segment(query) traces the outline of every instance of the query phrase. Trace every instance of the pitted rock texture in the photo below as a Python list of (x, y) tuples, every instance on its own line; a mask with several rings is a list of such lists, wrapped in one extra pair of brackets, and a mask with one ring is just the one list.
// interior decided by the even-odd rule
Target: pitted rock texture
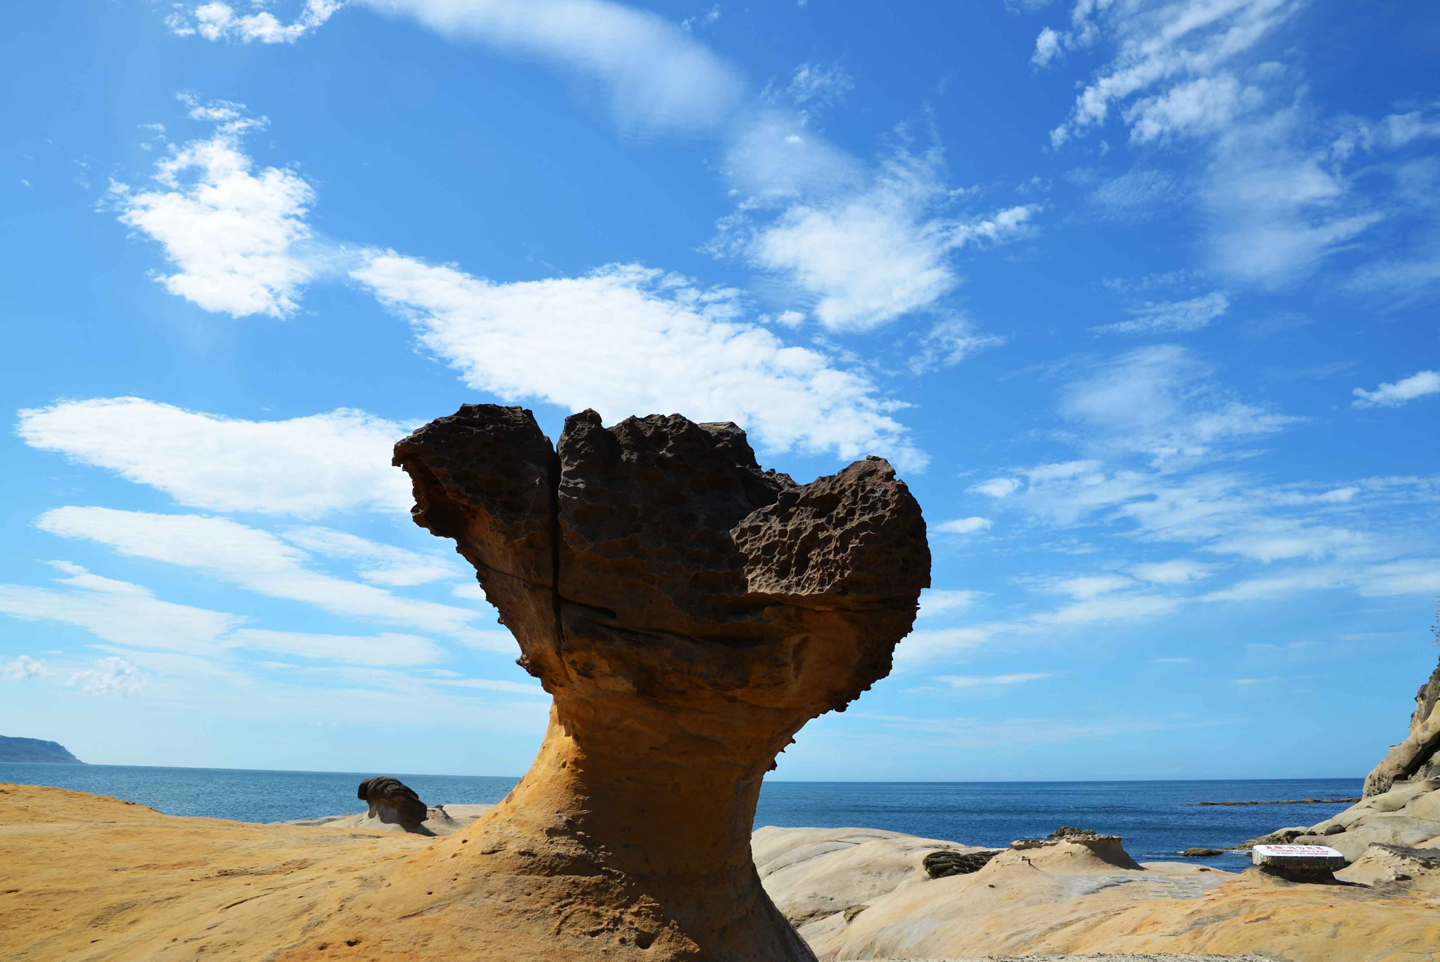
[(490, 898), (477, 902), (523, 929), (536, 912), (563, 901), (562, 919), (535, 931), (560, 958), (807, 960), (813, 956), (764, 894), (750, 856), (750, 831), (762, 776), (809, 718), (844, 707), (890, 670), (893, 647), (912, 627), (920, 591), (929, 584), (930, 557), (920, 507), (886, 461), (871, 457), (806, 485), (759, 467), (743, 432), (733, 424), (695, 423), (677, 415), (630, 418), (607, 428), (593, 410), (571, 416), (554, 450), (524, 409), (470, 404), (399, 442), (394, 458), (414, 482), (416, 523), (456, 542), (521, 647), (520, 663), (554, 696), (550, 729), (531, 770), (506, 800), (466, 831), (465, 868)]
[(394, 777), (381, 777), (367, 778), (359, 783), (356, 797), (368, 803), (371, 814), (377, 814), (384, 820), (418, 825), (426, 820), (429, 809), (413, 790)]

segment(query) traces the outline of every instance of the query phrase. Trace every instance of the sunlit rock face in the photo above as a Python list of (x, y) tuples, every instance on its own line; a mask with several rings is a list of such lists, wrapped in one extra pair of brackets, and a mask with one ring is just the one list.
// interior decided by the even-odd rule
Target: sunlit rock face
[(733, 424), (697, 424), (677, 415), (631, 418), (607, 428), (592, 410), (570, 417), (555, 449), (525, 409), (471, 404), (398, 443), (394, 459), (414, 480), (416, 523), (456, 542), (521, 647), (520, 663), (554, 696), (550, 727), (535, 764), (508, 798), (466, 831), (465, 871), (487, 892), (502, 893), (511, 878), (514, 900), (474, 899), (475, 913), (500, 912), (522, 923), (549, 904), (565, 903), (564, 917), (534, 934), (571, 957), (673, 959), (809, 959), (813, 956), (764, 895), (750, 857), (749, 838), (762, 776), (805, 721), (845, 706), (890, 670), (893, 647), (912, 627), (920, 591), (929, 584), (930, 557), (920, 507), (886, 461), (872, 457), (806, 485), (759, 467), (742, 431)]

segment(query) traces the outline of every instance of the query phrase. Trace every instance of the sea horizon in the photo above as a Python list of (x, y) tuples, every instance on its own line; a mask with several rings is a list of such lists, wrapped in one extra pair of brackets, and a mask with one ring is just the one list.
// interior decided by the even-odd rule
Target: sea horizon
[[(765, 783), (922, 785), (937, 784), (1076, 784), (1146, 783), (1157, 782), (1220, 782), (1224, 783), (1247, 782), (1321, 781), (1353, 779), (1364, 779), (1364, 774), (1356, 775), (1319, 775), (1291, 776), (1283, 778), (1158, 776), (1151, 778), (1043, 779), (847, 779), (765, 778)], [(94, 763), (81, 761), (80, 765), (89, 768), (151, 768), (155, 769), (268, 773), (364, 775), (364, 771), (356, 769), (259, 768), (225, 766), (164, 765), (115, 763)], [(429, 771), (404, 772), (384, 770), (384, 774), (399, 778), (410, 777), (465, 777), (519, 779), (521, 775), (503, 775)], [(10, 765), (44, 767), (75, 768), (76, 762), (0, 762), (0, 768)], [(378, 769), (369, 770), (371, 774), (383, 771)]]
[[(875, 829), (987, 847), (1005, 847), (1018, 838), (1041, 837), (1066, 824), (1122, 836), (1127, 851), (1138, 860), (1167, 860), (1192, 847), (1227, 849), (1286, 825), (1318, 823), (1347, 806), (1341, 799), (1361, 794), (1362, 777), (1250, 779), (1138, 779), (971, 781), (834, 781), (767, 779), (762, 786), (753, 826)], [(366, 807), (355, 795), (359, 780), (379, 774), (393, 775), (414, 789), (428, 805), (500, 802), (519, 780), (519, 776), (441, 775), (381, 770), (362, 772), (39, 763), (0, 763), (0, 782), (39, 784), (109, 796), (146, 805), (170, 815), (266, 823), (358, 813)], [(1307, 798), (1337, 800), (1285, 805), (1200, 805), (1207, 801), (1257, 801)], [(1226, 852), (1194, 861), (1237, 868), (1248, 852)]]

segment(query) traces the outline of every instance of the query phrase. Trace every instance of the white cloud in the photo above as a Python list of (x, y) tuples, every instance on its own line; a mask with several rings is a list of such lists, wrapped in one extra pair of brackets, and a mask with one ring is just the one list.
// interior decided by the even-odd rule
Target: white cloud
[(1209, 566), (1184, 559), (1177, 559), (1163, 562), (1138, 564), (1129, 569), (1135, 576), (1149, 583), (1169, 585), (1184, 584), (1210, 577), (1212, 573)]
[(971, 486), (968, 490), (974, 493), (984, 494), (991, 497), (1000, 498), (1007, 497), (1021, 488), (1021, 482), (1012, 478), (996, 478)]
[(1116, 574), (1101, 574), (1067, 578), (1053, 582), (1047, 589), (1057, 593), (1067, 594), (1078, 599), (1087, 599), (1129, 588), (1135, 587), (1135, 582), (1130, 578)]
[(436, 267), (392, 253), (372, 252), (353, 276), (382, 302), (411, 321), (423, 345), (461, 371), (468, 385), (510, 399), (538, 399), (572, 410), (593, 406), (611, 421), (634, 414), (678, 411), (695, 420), (734, 420), (766, 451), (834, 452), (846, 460), (875, 452), (891, 458), (903, 470), (919, 470), (927, 460), (891, 415), (904, 405), (885, 399), (865, 376), (840, 369), (816, 350), (787, 346), (765, 327), (741, 321), (736, 291), (700, 288), (688, 279), (635, 265), (613, 265), (585, 276), (498, 285), (449, 267)]
[(808, 121), (819, 111), (842, 102), (855, 85), (853, 79), (841, 65), (806, 62), (797, 67), (783, 90), (775, 90), (771, 84), (761, 96), (773, 100), (782, 98), (798, 107), (802, 119)]
[(263, 9), (251, 14), (238, 14), (229, 3), (211, 0), (191, 7), (176, 4), (176, 8), (165, 20), (172, 33), (183, 36), (198, 35), (210, 40), (227, 40), (248, 43), (254, 41), (269, 44), (294, 42), (323, 24), (345, 4), (347, 0), (306, 0), (294, 21), (284, 24), (271, 12)]
[(1392, 383), (1381, 383), (1377, 389), (1370, 391), (1357, 387), (1352, 392), (1355, 398), (1352, 403), (1355, 408), (1388, 407), (1397, 407), (1416, 399), (1440, 393), (1440, 371), (1425, 370)]
[(1088, 202), (1095, 207), (1108, 219), (1123, 221), (1138, 221), (1159, 215), (1165, 208), (1185, 199), (1186, 191), (1171, 173), (1149, 168), (1137, 168), (1099, 183), (1087, 196)]
[[(343, 5), (364, 5), (384, 15), (403, 15), (448, 38), (482, 43), (521, 57), (547, 60), (596, 79), (608, 88), (616, 118), (627, 127), (664, 126), (703, 128), (720, 124), (734, 111), (745, 84), (739, 72), (690, 36), (690, 31), (655, 14), (605, 0), (307, 0), (290, 22), (283, 22), (268, 10), (239, 15), (228, 2), (180, 3), (166, 21), (174, 33), (216, 40), (290, 44), (323, 25)], [(713, 23), (720, 15), (718, 4), (691, 25)]]
[(947, 590), (925, 589), (921, 594), (918, 618), (927, 618), (968, 609), (981, 596), (981, 592), (966, 590)]
[(976, 516), (942, 522), (936, 525), (936, 530), (943, 533), (963, 535), (978, 533), (989, 529), (992, 525), (992, 521), (987, 518)]
[(978, 687), (1005, 686), (1055, 677), (1053, 673), (1016, 673), (988, 676), (963, 676), (951, 675), (937, 676), (936, 680), (944, 683), (953, 688), (962, 689)]
[(1124, 118), (1131, 126), (1130, 140), (1136, 143), (1166, 140), (1176, 135), (1210, 133), (1223, 128), (1241, 115), (1259, 107), (1264, 102), (1264, 93), (1257, 87), (1243, 84), (1228, 73), (1215, 76), (1205, 76), (1171, 88), (1161, 95), (1139, 100), (1124, 111)]
[(156, 162), (155, 188), (142, 191), (112, 180), (105, 205), (117, 210), (120, 221), (163, 245), (167, 259), (180, 270), (158, 278), (167, 289), (208, 311), (228, 313), (236, 318), (259, 313), (282, 319), (297, 311), (299, 289), (319, 272), (320, 264), (314, 251), (306, 252), (315, 235), (305, 219), (315, 194), (307, 181), (293, 170), (268, 167), (258, 170), (240, 145), (245, 132), (265, 125), (267, 121), (245, 119), (242, 106), (223, 102), (203, 106), (191, 98), (191, 114), (196, 118), (221, 122), (213, 137), (176, 146)]
[(92, 696), (112, 694), (131, 695), (147, 686), (149, 678), (132, 664), (119, 657), (112, 656), (96, 660), (92, 668), (74, 673), (67, 684), (72, 687), (79, 686), (83, 694)]
[(992, 629), (984, 627), (965, 627), (945, 629), (923, 629), (914, 631), (898, 644), (894, 653), (894, 663), (897, 671), (907, 670), (924, 663), (952, 657), (962, 652), (980, 647), (995, 633)]
[(1069, 29), (1061, 32), (1048, 27), (1049, 37), (1037, 40), (1035, 61), (1039, 66), (1052, 61), (1061, 49), (1085, 49), (1107, 39), (1114, 39), (1114, 56), (1078, 94), (1069, 119), (1050, 133), (1056, 147), (1106, 121), (1112, 106), (1143, 97), (1123, 112), (1137, 143), (1198, 127), (1215, 129), (1253, 106), (1257, 93), (1228, 78), (1226, 69), (1261, 44), (1290, 19), (1302, 4), (1294, 0), (1178, 0), (1159, 4), (1145, 0), (1075, 0)]
[(189, 568), (260, 594), (305, 603), (339, 616), (403, 625), (449, 635), (464, 643), (510, 651), (509, 635), (476, 630), (468, 623), (483, 612), (404, 597), (374, 586), (349, 581), (310, 569), (307, 554), (269, 533), (222, 518), (193, 515), (166, 515), (92, 507), (64, 507), (45, 512), (36, 523), (41, 530), (63, 537), (84, 539), (107, 545), (127, 556), (145, 558)]
[(1420, 557), (1366, 564), (1328, 564), (1292, 569), (1276, 574), (1242, 579), (1225, 588), (1205, 594), (1201, 600), (1208, 602), (1247, 602), (1283, 600), (1303, 592), (1351, 589), (1363, 597), (1432, 596), (1440, 592), (1440, 558)]
[(352, 559), (358, 562), (356, 572), (363, 580), (376, 584), (394, 587), (417, 585), (462, 576), (467, 573), (460, 565), (447, 558), (408, 550), (376, 542), (344, 532), (326, 528), (312, 527), (284, 532), (281, 536), (289, 542), (314, 553), (334, 557)]
[(597, 79), (608, 88), (617, 122), (628, 128), (669, 127), (700, 129), (717, 127), (732, 115), (744, 93), (744, 79), (738, 70), (697, 41), (688, 31), (656, 14), (605, 0), (360, 0), (378, 12), (402, 14), (447, 37), (478, 42), (528, 58), (533, 56)]
[(1035, 614), (1025, 620), (1027, 628), (1078, 627), (1096, 624), (1110, 624), (1148, 621), (1177, 611), (1186, 603), (1183, 598), (1142, 594), (1103, 594), (1097, 597), (1085, 598), (1051, 611)]
[(1178, 345), (1159, 345), (1132, 351), (1092, 368), (1086, 377), (1067, 386), (1062, 395), (1061, 413), (1091, 430), (1090, 442), (1099, 448), (1147, 454), (1156, 463), (1175, 458), (1201, 457), (1219, 443), (1271, 434), (1302, 420), (1238, 400), (1213, 382), (1214, 368)]
[(1255, 121), (1237, 124), (1225, 130), (1217, 141), (1201, 197), (1210, 222), (1207, 239), (1214, 268), (1243, 282), (1276, 288), (1303, 276), (1323, 259), (1350, 246), (1360, 235), (1390, 215), (1353, 191), (1352, 177), (1345, 175), (1328, 144), (1315, 143), (1316, 118), (1297, 104)]
[(1147, 302), (1138, 307), (1126, 309), (1134, 319), (1090, 328), (1097, 333), (1153, 333), (1197, 330), (1206, 327), (1225, 314), (1229, 307), (1229, 299), (1220, 291), (1179, 302)]
[(8, 680), (26, 680), (42, 676), (47, 673), (43, 662), (25, 655), (21, 655), (0, 667), (0, 676)]
[(142, 586), (101, 577), (69, 562), (53, 562), (54, 566), (69, 577), (57, 579), (62, 588), (47, 588), (10, 584), (0, 585), (0, 613), (26, 621), (51, 621), (83, 628), (102, 639), (130, 647), (213, 654), (221, 649), (220, 639), (245, 620), (241, 616), (162, 601)]
[(524, 695), (548, 699), (550, 695), (538, 684), (500, 680), (469, 678), (460, 678), (456, 679), (443, 678), (433, 680), (431, 684), (450, 687), (470, 688)]
[(1063, 55), (1063, 47), (1061, 35), (1054, 28), (1046, 27), (1041, 30), (1036, 39), (1034, 52), (1030, 61), (1037, 67), (1043, 67), (1059, 56)]
[(921, 352), (909, 360), (910, 368), (917, 375), (941, 366), (951, 367), (978, 352), (1003, 345), (1007, 341), (1004, 336), (978, 333), (969, 321), (963, 318), (954, 318), (935, 323), (921, 340)]
[(138, 398), (124, 397), (59, 402), (46, 408), (20, 410), (17, 433), (31, 447), (62, 453), (72, 460), (112, 470), (131, 481), (156, 487), (184, 505), (205, 509), (313, 517), (336, 511), (363, 509), (402, 513), (412, 504), (409, 481), (390, 464), (393, 446), (411, 427), (348, 409), (288, 420), (251, 421), (204, 414)]
[(780, 276), (813, 301), (812, 315), (829, 330), (862, 331), (877, 328), (911, 312), (926, 310), (962, 281), (950, 262), (951, 253), (963, 247), (1003, 243), (1026, 234), (1039, 205), (1013, 206), (978, 217), (954, 217), (947, 212), (957, 194), (943, 183), (943, 157), (937, 149), (919, 157), (901, 148), (880, 164), (874, 174), (852, 189), (811, 192), (803, 199), (789, 200), (771, 221), (746, 212), (721, 222), (721, 235), (708, 247), (712, 253), (739, 257), (756, 268)]
[(243, 628), (234, 632), (228, 641), (243, 647), (315, 659), (326, 659), (377, 666), (411, 666), (428, 664), (440, 659), (443, 653), (431, 640), (414, 635), (386, 633), (374, 637), (307, 633)]

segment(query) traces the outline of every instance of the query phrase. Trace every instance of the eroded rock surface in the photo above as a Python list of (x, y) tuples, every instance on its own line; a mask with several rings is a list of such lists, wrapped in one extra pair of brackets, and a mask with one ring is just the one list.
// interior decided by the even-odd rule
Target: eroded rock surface
[[(591, 410), (569, 418), (554, 450), (525, 409), (468, 404), (455, 415), (432, 422), (396, 446), (395, 460), (414, 480), (416, 523), (455, 541), (520, 645), (520, 662), (554, 697), (549, 731), (535, 763), (509, 797), (458, 836), (468, 850), (426, 853), (439, 884), (561, 958), (596, 958), (643, 951), (646, 959), (811, 959), (811, 953), (763, 892), (749, 852), (750, 831), (762, 776), (804, 723), (825, 711), (840, 710), (890, 670), (893, 647), (911, 629), (921, 588), (928, 586), (930, 561), (921, 509), (887, 462), (871, 457), (806, 485), (759, 467), (742, 431), (733, 424), (697, 424), (677, 415), (631, 418), (607, 428)], [(561, 904), (563, 917), (537, 925)]]

